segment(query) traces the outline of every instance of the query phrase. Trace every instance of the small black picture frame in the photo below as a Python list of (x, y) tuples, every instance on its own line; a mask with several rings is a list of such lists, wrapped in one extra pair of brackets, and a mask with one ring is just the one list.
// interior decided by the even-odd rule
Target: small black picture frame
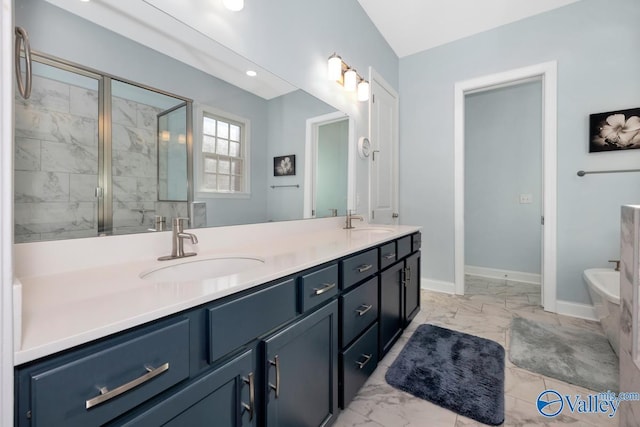
[(616, 151), (640, 148), (640, 108), (629, 109), (595, 114), (591, 114), (589, 118), (589, 153), (597, 152)]
[(286, 155), (274, 157), (274, 176), (296, 176), (296, 171), (295, 160), (296, 156), (294, 155)]

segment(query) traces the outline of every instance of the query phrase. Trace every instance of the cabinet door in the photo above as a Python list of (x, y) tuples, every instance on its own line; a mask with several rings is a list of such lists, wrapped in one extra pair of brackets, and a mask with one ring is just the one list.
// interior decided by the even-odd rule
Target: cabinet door
[(406, 264), (405, 270), (404, 285), (404, 326), (406, 327), (420, 310), (420, 252), (417, 252), (408, 257), (405, 262)]
[(380, 318), (379, 322), (380, 328), (380, 359), (386, 353), (401, 334), (404, 320), (403, 317), (403, 289), (402, 282), (404, 270), (404, 261), (400, 261), (388, 269), (381, 273), (380, 290)]
[(334, 421), (337, 411), (338, 383), (338, 366), (337, 362), (338, 350), (338, 313), (337, 300), (275, 334), (264, 341), (265, 367), (266, 425), (272, 427), (312, 427), (325, 425)]
[(154, 406), (128, 417), (124, 420), (119, 420), (113, 425), (132, 427), (155, 427), (159, 426), (174, 427), (181, 427), (185, 426), (194, 427), (247, 427), (256, 425), (256, 414), (253, 351), (248, 350), (211, 372), (197, 379)]

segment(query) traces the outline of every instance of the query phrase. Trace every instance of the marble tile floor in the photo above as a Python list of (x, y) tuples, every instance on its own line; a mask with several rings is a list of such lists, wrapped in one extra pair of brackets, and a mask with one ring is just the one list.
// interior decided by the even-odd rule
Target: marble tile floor
[(545, 312), (540, 305), (540, 286), (509, 281), (466, 276), (466, 295), (458, 296), (422, 290), (421, 311), (387, 355), (380, 361), (378, 367), (348, 407), (339, 415), (334, 427), (446, 427), (479, 426), (485, 425), (391, 387), (384, 379), (385, 373), (419, 324), (428, 323), (494, 340), (505, 348), (505, 426), (556, 426), (563, 425), (586, 426), (618, 426), (617, 417), (611, 418), (598, 414), (574, 414), (565, 408), (561, 414), (554, 418), (546, 418), (538, 413), (535, 403), (538, 395), (546, 389), (553, 389), (563, 394), (586, 396), (595, 392), (516, 367), (508, 359), (510, 321), (516, 316), (603, 333), (599, 323)]

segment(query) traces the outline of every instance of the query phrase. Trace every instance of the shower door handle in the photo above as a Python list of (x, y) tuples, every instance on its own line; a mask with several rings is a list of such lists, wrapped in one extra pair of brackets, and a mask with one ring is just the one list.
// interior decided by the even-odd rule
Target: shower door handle
[[(16, 37), (15, 42), (15, 54), (14, 63), (19, 93), (24, 99), (28, 99), (30, 97), (32, 85), (31, 52), (28, 33), (23, 27), (15, 27), (15, 33)], [(25, 58), (25, 71), (26, 81), (23, 81), (22, 77), (21, 60), (21, 56), (20, 54), (22, 45), (24, 46)]]

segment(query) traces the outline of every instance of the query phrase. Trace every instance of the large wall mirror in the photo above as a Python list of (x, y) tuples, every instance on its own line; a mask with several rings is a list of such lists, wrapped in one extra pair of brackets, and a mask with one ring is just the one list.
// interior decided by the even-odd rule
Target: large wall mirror
[[(67, 0), (21, 0), (15, 4), (15, 24), (28, 30), (34, 55), (32, 96), (25, 100), (16, 93), (15, 243), (106, 235), (157, 231), (159, 215), (168, 223), (176, 216), (190, 216), (192, 227), (233, 225), (343, 215), (353, 198), (353, 120), (330, 105), (293, 86), (142, 0), (85, 3)], [(247, 76), (247, 70), (256, 71), (257, 76)]]

